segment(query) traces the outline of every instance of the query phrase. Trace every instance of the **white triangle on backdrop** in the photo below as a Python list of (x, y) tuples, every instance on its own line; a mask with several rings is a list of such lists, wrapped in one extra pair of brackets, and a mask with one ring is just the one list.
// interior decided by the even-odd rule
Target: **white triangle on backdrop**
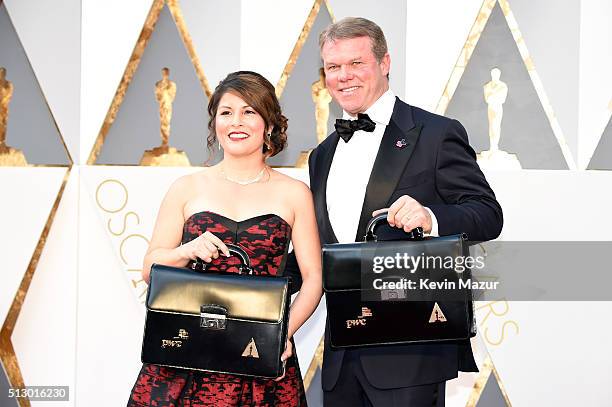
[[(241, 0), (216, 0), (212, 1), (190, 0), (181, 0), (179, 5), (187, 30), (190, 35), (195, 52), (201, 64), (205, 66), (204, 71), (211, 91), (230, 72), (239, 70), (240, 62), (240, 55), (239, 51), (240, 43), (241, 21), (240, 17), (241, 9)], [(231, 29), (228, 29), (228, 22), (231, 22)]]
[[(70, 393), (74, 392), (75, 386), (76, 335), (78, 232), (78, 201), (79, 180), (78, 171), (73, 167), (64, 190), (36, 268), (16, 323), (11, 339), (23, 378), (25, 385), (35, 385), (44, 383), (70, 386)], [(44, 336), (44, 346), (41, 346), (41, 335)], [(53, 365), (52, 369), (41, 368)], [(72, 393), (70, 399), (74, 400)]]
[(10, 308), (17, 290), (27, 269), (64, 179), (67, 169), (63, 167), (0, 167), (0, 185), (2, 185), (2, 197), (0, 201), (0, 240), (2, 244), (2, 253), (1, 257), (3, 262), (0, 273), (0, 321), (4, 321)]
[(81, 90), (80, 163), (86, 163), (100, 130), (136, 43), (152, 4), (154, 0), (111, 0), (102, 2), (94, 0), (83, 0), (82, 5), (82, 31), (81, 36), (82, 52), (81, 56), (82, 82)]
[[(406, 54), (406, 79), (405, 100), (409, 103), (434, 112), (457, 61), (458, 56), (464, 45), (482, 5), (482, 0), (467, 0), (459, 2), (443, 0), (415, 1), (408, 2), (406, 32), (406, 38), (408, 50)], [(393, 54), (391, 54), (391, 75), (393, 72)], [(426, 16), (436, 16), (436, 18), (423, 18)]]
[[(239, 0), (203, 2), (199, 0), (181, 0), (180, 7), (195, 49), (209, 82), (211, 91), (228, 73), (239, 70), (256, 70), (275, 84), (298, 37), (302, 26), (313, 4), (313, 0), (303, 0), (288, 2), (280, 0), (259, 0), (255, 2)], [(274, 44), (275, 52), (268, 52), (261, 44)], [(232, 30), (227, 29), (228, 21), (232, 22)], [(218, 40), (222, 35), (223, 41)]]
[[(301, 32), (305, 22), (315, 2), (314, 0), (300, 0), (288, 2), (283, 0), (261, 0), (256, 2), (243, 0), (241, 12), (240, 68), (246, 70), (255, 70), (268, 79), (272, 84), (276, 85), (282, 73)], [(261, 44), (274, 44), (270, 47), (274, 52), (267, 51)], [(324, 0), (321, 7), (325, 6)]]

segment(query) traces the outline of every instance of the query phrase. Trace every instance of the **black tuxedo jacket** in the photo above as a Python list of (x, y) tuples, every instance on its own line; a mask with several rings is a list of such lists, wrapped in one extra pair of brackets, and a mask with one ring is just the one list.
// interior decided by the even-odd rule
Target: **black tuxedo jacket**
[[(408, 195), (430, 208), (437, 218), (440, 235), (466, 233), (471, 241), (484, 241), (496, 238), (501, 231), (503, 220), (502, 210), (476, 161), (475, 153), (469, 145), (466, 132), (459, 122), (416, 108), (396, 99), (392, 116), (381, 141), (367, 187), (355, 240), (363, 240), (366, 225), (374, 210), (388, 207), (402, 195)], [(367, 379), (375, 387), (382, 389), (404, 387), (444, 381), (456, 377), (458, 371), (477, 371), (468, 340), (456, 343), (390, 346), (358, 349), (360, 360)], [(322, 245), (337, 242), (328, 214), (326, 198), (327, 180), (339, 137), (335, 131), (312, 152), (309, 159), (310, 185), (314, 198), (317, 221)], [(332, 351), (326, 334), (322, 379), (324, 390), (331, 390), (337, 381), (344, 354), (344, 350)], [(376, 230), (380, 240), (394, 239), (403, 231), (383, 225)], [(355, 157), (355, 165), (359, 165), (359, 157)]]

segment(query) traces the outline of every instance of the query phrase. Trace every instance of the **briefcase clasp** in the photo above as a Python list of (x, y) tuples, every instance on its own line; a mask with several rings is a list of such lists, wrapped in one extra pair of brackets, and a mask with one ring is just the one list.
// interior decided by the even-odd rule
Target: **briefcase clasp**
[(217, 305), (210, 304), (201, 306), (200, 321), (200, 327), (204, 329), (218, 330), (222, 330), (226, 329), (226, 324), (227, 308)]

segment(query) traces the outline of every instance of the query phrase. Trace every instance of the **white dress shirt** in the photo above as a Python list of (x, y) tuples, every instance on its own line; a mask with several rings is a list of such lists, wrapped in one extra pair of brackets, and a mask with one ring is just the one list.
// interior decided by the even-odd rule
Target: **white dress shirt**
[[(367, 186), (370, 176), (383, 135), (390, 121), (395, 102), (395, 95), (392, 90), (387, 90), (365, 113), (377, 124), (373, 132), (356, 131), (348, 143), (340, 139), (337, 146), (330, 169), (326, 190), (327, 206), (330, 222), (337, 238), (340, 243), (354, 242), (356, 235)], [(431, 236), (437, 236), (437, 221), (432, 211), (426, 208), (432, 217), (432, 227)], [(344, 111), (343, 119), (356, 119)]]

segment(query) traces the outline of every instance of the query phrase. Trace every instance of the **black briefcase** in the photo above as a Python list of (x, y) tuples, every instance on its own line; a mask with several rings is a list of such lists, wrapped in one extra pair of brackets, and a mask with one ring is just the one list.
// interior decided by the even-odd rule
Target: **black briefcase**
[(156, 264), (152, 266), (146, 304), (146, 315), (141, 358), (141, 362), (180, 368), (267, 378), (275, 378), (283, 375), (284, 365), (279, 358), (285, 349), (287, 335), (289, 308), (288, 281), (287, 277), (259, 276), (252, 275), (248, 255), (239, 246), (228, 245), (230, 252), (241, 259), (240, 274), (223, 274), (203, 273), (207, 265), (199, 261), (193, 264), (193, 269), (172, 267)]
[[(403, 255), (432, 259), (452, 257), (459, 258), (469, 255), (465, 234), (425, 239), (421, 227), (411, 231), (406, 240), (396, 241), (378, 241), (374, 232), (377, 225), (386, 220), (386, 213), (374, 218), (367, 224), (365, 241), (345, 244), (328, 244), (323, 246), (323, 282), (326, 299), (329, 335), (332, 348), (341, 348), (450, 341), (468, 339), (476, 334), (469, 269), (462, 267), (459, 273), (456, 269), (436, 268), (436, 264), (426, 270), (416, 270), (412, 273), (386, 275), (382, 272), (378, 275), (372, 271), (376, 256), (385, 260), (381, 254), (401, 253), (400, 260), (404, 259)], [(423, 278), (427, 284), (423, 287), (446, 287), (432, 290), (418, 286)], [(415, 283), (410, 286), (407, 280), (411, 280)]]

